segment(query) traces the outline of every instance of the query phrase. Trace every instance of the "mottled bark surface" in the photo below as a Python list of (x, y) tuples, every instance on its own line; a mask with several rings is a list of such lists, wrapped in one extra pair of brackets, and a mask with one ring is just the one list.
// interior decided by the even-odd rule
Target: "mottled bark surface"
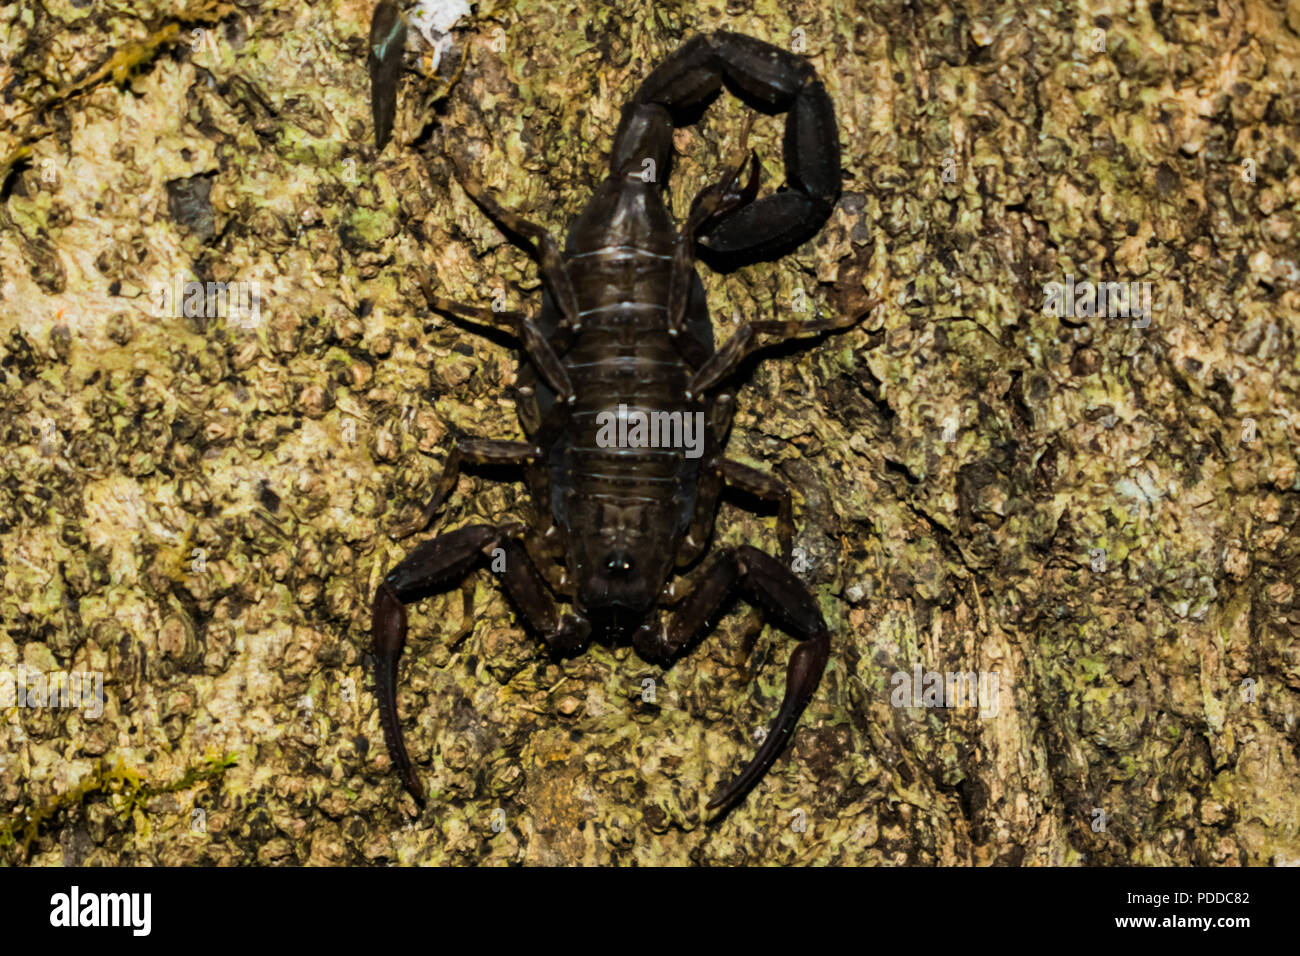
[[(45, 2), (1, 7), (0, 409), (5, 465), (0, 487), (0, 673), (101, 672), (105, 711), (7, 706), (0, 713), (0, 854), (27, 863), (740, 863), (1273, 864), (1300, 861), (1299, 677), (1294, 579), (1300, 557), (1296, 340), (1300, 3), (978, 3), (496, 4), (462, 21), (438, 76), (406, 75), (393, 143), (374, 157), (364, 54), (371, 2), (271, 2), (172, 9), (156, 4)], [(702, 825), (703, 803), (748, 757), (780, 698), (790, 640), (766, 627), (744, 663), (745, 607), (666, 673), (610, 646), (558, 664), (525, 632), (488, 571), (473, 576), (474, 615), (464, 622), (457, 590), (413, 606), (400, 701), (409, 747), (432, 796), (420, 813), (389, 770), (368, 672), (369, 604), (379, 577), (413, 544), (387, 535), (425, 501), (455, 431), (505, 439), (521, 435), (507, 392), (516, 355), (427, 311), (419, 279), (464, 302), (536, 302), (537, 270), (449, 180), (448, 151), (459, 151), (502, 198), (560, 233), (601, 175), (621, 105), (651, 67), (690, 33), (723, 26), (808, 52), (835, 100), (845, 161), (844, 198), (823, 233), (787, 259), (705, 278), (720, 338), (738, 317), (865, 313), (860, 326), (748, 370), (728, 452), (791, 483), (806, 573), (836, 637), (830, 667), (786, 757), (721, 826)], [(736, 143), (746, 110), (724, 94), (699, 125), (681, 133), (670, 193), (679, 216)], [(258, 322), (156, 314), (153, 288), (176, 278), (260, 283)], [(1066, 278), (1150, 283), (1150, 321), (1045, 312), (1043, 286)], [(916, 668), (997, 678), (996, 707), (894, 707), (898, 678)], [(432, 532), (520, 513), (521, 486), (481, 472), (464, 477)], [(714, 541), (776, 548), (773, 516), (724, 505)], [(759, 117), (753, 132), (769, 190), (781, 182), (780, 117)]]

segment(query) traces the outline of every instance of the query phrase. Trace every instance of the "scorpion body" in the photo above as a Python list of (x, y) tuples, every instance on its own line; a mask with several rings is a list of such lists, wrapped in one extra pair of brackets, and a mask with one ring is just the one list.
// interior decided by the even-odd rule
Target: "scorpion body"
[[(557, 656), (580, 653), (592, 639), (630, 643), (642, 658), (667, 666), (699, 637), (739, 590), (798, 641), (788, 666), (786, 694), (769, 732), (750, 764), (708, 804), (724, 812), (743, 798), (780, 754), (819, 681), (829, 656), (830, 634), (813, 596), (790, 569), (793, 529), (790, 492), (772, 477), (722, 456), (734, 402), (726, 383), (741, 361), (758, 346), (846, 327), (854, 320), (746, 322), (718, 349), (695, 266), (697, 245), (720, 256), (759, 260), (789, 250), (816, 232), (830, 214), (840, 192), (839, 144), (832, 104), (811, 66), (802, 58), (747, 36), (722, 32), (692, 37), (650, 74), (623, 112), (610, 159), (610, 172), (569, 230), (563, 251), (546, 230), (503, 208), (452, 158), (465, 191), (506, 231), (529, 242), (540, 263), (545, 290), (539, 315), (496, 311), (453, 303), (427, 292), (435, 309), (474, 323), (504, 327), (518, 338), (524, 354), (517, 390), (524, 443), (460, 437), (450, 452), (433, 498), (410, 530), (425, 528), (455, 485), (462, 463), (522, 468), (534, 508), (531, 523), (474, 524), (423, 542), (385, 576), (373, 601), (373, 636), (380, 717), (390, 755), (409, 792), (421, 801), (424, 790), (405, 749), (396, 708), (397, 665), (407, 630), (405, 603), (456, 584), (479, 562), (503, 554), (502, 582), (517, 608)], [(758, 163), (743, 148), (718, 182), (699, 192), (680, 231), (662, 202), (663, 176), (671, 159), (673, 128), (713, 99), (723, 84), (767, 112), (788, 112), (784, 142), (788, 189), (758, 199)], [(749, 546), (720, 551), (702, 563), (724, 483), (776, 504), (783, 561)], [(640, 417), (681, 439), (699, 422), (696, 442), (611, 442), (612, 426)], [(666, 622), (659, 606), (677, 605)]]

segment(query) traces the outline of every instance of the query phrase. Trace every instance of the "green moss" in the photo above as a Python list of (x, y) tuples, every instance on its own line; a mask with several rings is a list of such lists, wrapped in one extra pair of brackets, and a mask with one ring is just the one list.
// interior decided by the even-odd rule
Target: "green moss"
[(187, 790), (222, 777), (228, 769), (236, 765), (237, 754), (231, 753), (220, 757), (209, 758), (172, 781), (153, 784), (138, 770), (131, 767), (121, 758), (114, 761), (105, 757), (96, 768), (80, 780), (73, 788), (43, 804), (15, 812), (8, 823), (0, 827), (0, 848), (15, 848), (24, 858), (41, 829), (59, 816), (82, 806), (89, 796), (105, 795), (118, 816), (125, 820), (130, 819), (138, 812), (145, 812), (144, 805), (151, 799), (159, 795)]

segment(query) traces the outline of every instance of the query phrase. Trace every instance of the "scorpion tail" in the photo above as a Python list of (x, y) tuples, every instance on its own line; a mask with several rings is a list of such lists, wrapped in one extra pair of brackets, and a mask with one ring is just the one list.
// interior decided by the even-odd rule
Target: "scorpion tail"
[(788, 189), (734, 206), (717, 222), (710, 222), (698, 237), (702, 245), (721, 257), (772, 258), (789, 251), (816, 233), (831, 214), (841, 192), (841, 155), (833, 104), (810, 61), (771, 44), (740, 34), (721, 31), (693, 37), (671, 54), (646, 78), (624, 111), (611, 160), (614, 174), (627, 171), (649, 158), (660, 168), (666, 164), (672, 148), (671, 132), (674, 125), (690, 122), (724, 85), (763, 110), (787, 113), (783, 145)]

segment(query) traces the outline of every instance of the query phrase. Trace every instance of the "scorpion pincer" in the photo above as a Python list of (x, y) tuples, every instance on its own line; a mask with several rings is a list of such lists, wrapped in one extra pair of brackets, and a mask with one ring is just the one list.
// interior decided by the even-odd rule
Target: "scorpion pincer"
[[(409, 531), (425, 528), (454, 487), (462, 464), (520, 468), (531, 497), (531, 521), (469, 525), (422, 542), (383, 578), (373, 602), (373, 646), (380, 717), (390, 756), (408, 791), (422, 803), (424, 791), (406, 750), (397, 712), (397, 670), (407, 631), (406, 603), (456, 584), (492, 555), (505, 556), (500, 580), (522, 616), (557, 656), (575, 655), (593, 640), (628, 642), (646, 661), (668, 666), (705, 633), (738, 592), (798, 641), (789, 660), (784, 700), (754, 759), (711, 799), (707, 810), (725, 812), (745, 797), (782, 751), (819, 683), (831, 649), (828, 627), (809, 589), (791, 570), (793, 523), (790, 491), (772, 476), (723, 457), (733, 407), (728, 381), (744, 358), (760, 346), (848, 327), (857, 320), (751, 321), (716, 349), (703, 286), (695, 269), (696, 250), (744, 261), (776, 258), (818, 232), (840, 196), (840, 152), (833, 103), (806, 59), (748, 36), (718, 31), (689, 39), (650, 73), (622, 112), (606, 177), (570, 228), (563, 251), (547, 230), (502, 207), (452, 158), (460, 184), (494, 222), (526, 243), (538, 260), (545, 288), (539, 313), (503, 312), (460, 304), (426, 293), (436, 311), (513, 332), (523, 352), (516, 397), (526, 442), (459, 437), (428, 505)], [(646, 177), (645, 169), (668, 169), (674, 128), (697, 115), (724, 86), (763, 111), (788, 113), (783, 144), (787, 189), (758, 199), (758, 160), (743, 147), (718, 181), (697, 194), (680, 231), (664, 206), (662, 176)], [(782, 561), (751, 546), (723, 549), (703, 560), (724, 483), (775, 505)], [(389, 44), (385, 55), (401, 56), (400, 44)], [(667, 622), (660, 607), (673, 605)]]

